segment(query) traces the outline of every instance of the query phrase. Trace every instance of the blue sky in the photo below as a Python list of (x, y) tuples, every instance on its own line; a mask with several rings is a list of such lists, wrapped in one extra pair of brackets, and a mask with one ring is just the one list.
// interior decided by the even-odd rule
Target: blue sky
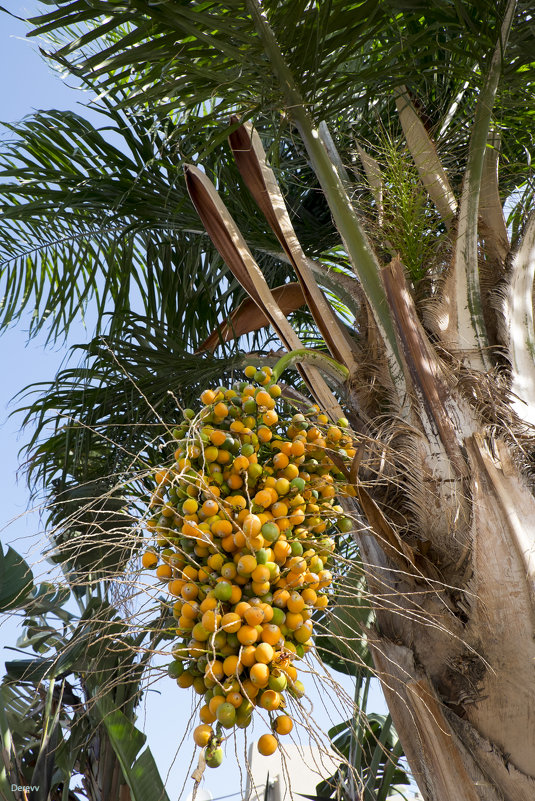
[[(30, 432), (20, 432), (21, 416), (8, 417), (9, 413), (17, 404), (10, 403), (12, 398), (28, 384), (52, 379), (66, 357), (70, 345), (87, 339), (92, 334), (80, 321), (74, 326), (67, 342), (44, 348), (44, 334), (28, 342), (27, 334), (28, 318), (2, 335), (0, 342), (0, 358), (3, 379), (0, 383), (0, 440), (2, 444), (2, 458), (0, 462), (0, 526), (3, 542), (13, 542), (21, 552), (34, 551), (36, 543), (42, 542), (42, 523), (38, 511), (28, 512), (28, 490), (20, 473), (19, 451), (28, 439)], [(36, 51), (36, 43), (23, 39), (26, 26), (4, 14), (0, 14), (0, 67), (4, 80), (1, 98), (0, 120), (14, 121), (36, 109), (67, 108), (86, 113), (76, 101), (81, 97), (53, 73)], [(173, 760), (189, 717), (190, 701), (189, 691), (179, 690), (170, 680), (161, 683), (146, 695), (144, 707), (140, 711), (140, 725), (144, 726), (164, 779)], [(227, 760), (222, 768), (207, 777), (206, 785), (215, 798), (239, 790), (239, 775), (235, 757), (230, 746)], [(192, 750), (187, 743), (182, 749), (169, 777), (168, 785), (173, 801), (187, 776)], [(322, 726), (331, 726), (319, 695), (311, 691), (311, 681), (305, 680)], [(16, 15), (26, 16), (37, 6), (15, 0), (3, 4)], [(15, 627), (7, 623), (0, 631), (0, 644), (14, 644)], [(376, 693), (370, 707), (378, 711), (385, 710), (382, 700)], [(330, 704), (333, 721), (341, 720), (344, 710)], [(0, 662), (10, 657), (10, 653), (1, 649)], [(267, 729), (258, 726), (253, 736), (263, 733)], [(344, 681), (347, 691), (351, 693), (350, 682)], [(191, 787), (190, 783), (182, 797), (185, 798)]]

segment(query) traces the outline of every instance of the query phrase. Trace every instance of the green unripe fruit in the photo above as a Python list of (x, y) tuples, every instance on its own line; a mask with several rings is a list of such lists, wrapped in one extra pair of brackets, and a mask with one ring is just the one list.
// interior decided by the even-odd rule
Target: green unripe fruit
[(274, 669), (271, 674), (268, 681), (268, 685), (270, 689), (278, 692), (282, 692), (286, 689), (287, 685), (287, 678), (285, 674), (277, 669)]
[(256, 402), (253, 398), (249, 398), (242, 404), (243, 411), (248, 415), (255, 414), (257, 410), (257, 406)]
[(352, 530), (354, 525), (352, 520), (347, 517), (341, 517), (337, 522), (337, 526), (340, 532), (344, 533), (348, 533)]
[(261, 531), (262, 535), (269, 542), (274, 542), (279, 539), (280, 533), (279, 527), (274, 523), (268, 522), (263, 524)]
[(200, 675), (204, 675), (209, 659), (206, 655), (203, 656), (197, 659), (196, 665), (197, 669), (198, 670)]
[(169, 664), (167, 669), (169, 677), (175, 679), (179, 677), (184, 671), (184, 667), (181, 661), (176, 660)]
[(268, 553), (266, 549), (262, 548), (255, 553), (255, 557), (257, 562), (257, 564), (264, 565), (267, 563), (268, 559)]
[(223, 751), (221, 747), (216, 748), (210, 748), (206, 749), (205, 753), (205, 757), (206, 765), (211, 768), (215, 768), (220, 766), (223, 761)]
[(266, 562), (266, 566), (267, 566), (270, 572), (270, 580), (277, 578), (280, 574), (280, 569), (279, 565), (274, 562)]
[(292, 541), (290, 544), (292, 557), (293, 556), (299, 556), (303, 554), (303, 547), (300, 541)]
[(224, 702), (218, 706), (216, 713), (217, 721), (225, 728), (231, 728), (235, 725), (236, 719), (236, 709), (230, 702)]
[(217, 632), (212, 634), (208, 642), (210, 649), (213, 650), (220, 651), (224, 647), (227, 642), (227, 637), (226, 633), (222, 631)]
[(290, 486), (299, 493), (303, 492), (305, 490), (306, 484), (305, 480), (301, 477), (296, 477), (290, 482)]
[(247, 469), (249, 479), (253, 482), (257, 481), (262, 474), (263, 470), (262, 466), (259, 464), (251, 464)]
[(218, 600), (222, 602), (227, 602), (230, 600), (232, 592), (232, 586), (229, 582), (223, 581), (218, 583), (217, 583), (214, 589), (214, 597)]
[(286, 615), (282, 609), (274, 605), (273, 610), (273, 614), (272, 618), (270, 622), (275, 625), (280, 627), (285, 623)]
[(253, 704), (249, 700), (245, 698), (240, 705), (237, 710), (237, 715), (242, 717), (247, 716), (252, 714), (253, 708)]
[(194, 541), (184, 537), (181, 537), (179, 541), (181, 549), (186, 553), (193, 553), (195, 545)]

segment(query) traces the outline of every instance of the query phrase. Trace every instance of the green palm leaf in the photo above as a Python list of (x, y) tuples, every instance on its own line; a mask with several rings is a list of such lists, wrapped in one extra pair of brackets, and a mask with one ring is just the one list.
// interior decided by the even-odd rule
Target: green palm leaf
[(83, 359), (79, 365), (63, 369), (53, 381), (30, 386), (21, 392), (26, 403), (16, 411), (24, 413), (24, 423), (33, 425), (34, 431), (27, 448), (31, 456), (29, 468), (33, 486), (45, 485), (50, 488), (55, 480), (58, 492), (66, 491), (73, 485), (89, 486), (88, 482), (106, 481), (108, 489), (120, 486), (125, 476), (138, 478), (142, 487), (147, 469), (163, 459), (158, 447), (162, 439), (172, 441), (172, 427), (182, 419), (181, 408), (194, 402), (204, 387), (232, 378), (233, 370), (242, 368), (247, 361), (243, 354), (229, 351), (222, 357), (196, 356), (184, 350), (181, 340), (166, 325), (151, 331), (146, 318), (131, 317), (121, 334), (107, 338), (97, 337), (88, 344), (73, 347), (73, 355), (82, 352)]
[[(47, 321), (53, 337), (65, 332), (91, 301), (96, 305), (99, 328), (104, 324), (104, 311), (114, 309), (112, 328), (120, 331), (135, 296), (140, 308), (155, 321), (180, 322), (185, 340), (199, 341), (198, 320), (188, 312), (193, 299), (206, 303), (206, 335), (217, 320), (218, 304), (225, 304), (224, 291), (218, 291), (220, 266), (188, 206), (179, 217), (178, 210), (184, 206), (184, 192), (171, 190), (173, 165), (167, 162), (164, 170), (146, 141), (147, 131), (123, 137), (123, 152), (111, 144), (104, 135), (75, 113), (41, 112), (20, 124), (2, 159), (0, 201), (4, 220), (0, 267), (4, 288), (2, 323), (6, 326), (30, 304), (35, 306), (31, 331), (35, 331)], [(115, 125), (111, 130), (116, 136), (124, 131)], [(135, 147), (135, 157), (125, 155)], [(205, 258), (212, 268), (204, 268)]]
[[(218, 114), (249, 97), (248, 108), (280, 100), (279, 91), (263, 67), (264, 55), (243, 4), (237, 0), (230, 2), (151, 3), (128, 0), (119, 6), (110, 0), (93, 0), (89, 3), (63, 0), (48, 14), (33, 19), (36, 34), (53, 34), (58, 40), (57, 58), (69, 60), (70, 70), (95, 76), (103, 88), (128, 87), (129, 96), (124, 103), (160, 102), (167, 107), (189, 108), (217, 97), (213, 108)], [(294, 3), (267, 1), (262, 4), (293, 72), (299, 77), (308, 102), (316, 109), (319, 119), (331, 117), (392, 86), (392, 81), (426, 81), (439, 60), (444, 68), (440, 78), (445, 84), (461, 74), (465, 80), (467, 59), (480, 64), (493, 44), (495, 31), (504, 3), (491, 6), (482, 0), (460, 5), (438, 0), (423, 5), (419, 2), (400, 3), (336, 0), (311, 6), (303, 0)], [(510, 75), (520, 84), (518, 68), (532, 62), (527, 49), (530, 32), (524, 26), (518, 38)], [(528, 25), (527, 3), (519, 5), (517, 16), (519, 24)], [(471, 80), (478, 81), (477, 71)]]
[[(71, 324), (88, 310), (96, 314), (97, 330), (120, 335), (133, 309), (147, 317), (149, 326), (169, 325), (193, 351), (244, 298), (244, 293), (212, 247), (187, 196), (181, 170), (182, 158), (177, 151), (177, 129), (171, 120), (137, 115), (126, 118), (113, 108), (102, 108), (104, 127), (100, 130), (73, 112), (41, 112), (10, 128), (13, 134), (0, 158), (0, 206), (3, 216), (3, 236), (0, 251), (0, 290), (3, 296), (0, 325), (7, 325), (31, 308), (30, 334), (47, 325), (50, 339), (66, 334)], [(249, 212), (246, 233), (271, 286), (282, 284), (292, 276), (291, 268), (277, 255), (280, 249), (274, 237), (267, 232), (255, 204), (241, 186), (241, 179), (231, 159), (222, 163), (220, 150), (212, 165), (226, 190), (224, 195), (230, 209)], [(286, 186), (289, 204), (297, 215), (296, 225), (313, 257), (335, 243), (326, 207), (311, 207), (315, 181), (305, 162), (288, 137), (282, 140), (279, 162), (293, 164), (302, 181)], [(189, 137), (184, 157), (200, 148), (201, 136)], [(297, 319), (309, 319), (301, 312)]]

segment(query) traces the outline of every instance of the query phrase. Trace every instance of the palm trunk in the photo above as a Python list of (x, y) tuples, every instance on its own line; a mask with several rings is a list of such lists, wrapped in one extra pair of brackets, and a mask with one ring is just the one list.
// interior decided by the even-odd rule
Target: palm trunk
[[(399, 263), (394, 263), (384, 275), (392, 316), (396, 324), (411, 401), (409, 417), (417, 436), (406, 435), (407, 462), (398, 461), (397, 483), (404, 489), (408, 522), (402, 535), (404, 543), (411, 542), (412, 559), (385, 548), (379, 527), (363, 509), (369, 533), (358, 538), (376, 613), (376, 629), (369, 642), (390, 710), (412, 770), (426, 801), (526, 801), (535, 798), (535, 594), (534, 584), (535, 504), (531, 485), (521, 467), (520, 448), (512, 448), (512, 438), (488, 434), (490, 428), (474, 405), (469, 405), (434, 352), (412, 306)], [(504, 394), (497, 375), (472, 375), (472, 392), (476, 397), (489, 383), (497, 408)], [(410, 458), (410, 473), (401, 473)]]
[(534, 500), (502, 447), (502, 458), (493, 457), (482, 437), (475, 435), (465, 441), (471, 471), (470, 488), (472, 515), (468, 532), (469, 551), (454, 583), (450, 577), (447, 584), (401, 575), (372, 537), (360, 537), (361, 554), (368, 567), (368, 582), (376, 607), (377, 629), (372, 648), (375, 663), (394, 722), (415, 777), (426, 801), (457, 801), (463, 799), (526, 801), (535, 797), (535, 766), (534, 683), (535, 662), (533, 588), (525, 537), (533, 540)]

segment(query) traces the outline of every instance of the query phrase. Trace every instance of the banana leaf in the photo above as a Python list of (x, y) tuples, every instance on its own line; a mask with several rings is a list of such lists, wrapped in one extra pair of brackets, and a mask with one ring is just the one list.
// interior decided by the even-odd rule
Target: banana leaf
[(153, 756), (149, 748), (140, 753), (146, 741), (146, 736), (136, 728), (128, 718), (119, 710), (115, 709), (103, 699), (99, 699), (95, 705), (96, 709), (108, 734), (110, 742), (120, 764), (124, 776), (131, 791), (132, 801), (145, 801), (149, 798), (153, 801), (169, 801), (168, 797)]
[(367, 643), (366, 630), (373, 621), (373, 613), (367, 596), (364, 573), (360, 562), (356, 560), (348, 573), (339, 580), (333, 606), (323, 620), (323, 632), (316, 637), (317, 651), (323, 662), (340, 672), (351, 675), (371, 670), (372, 662)]
[(25, 600), (33, 586), (33, 575), (31, 570), (26, 561), (14, 550), (9, 545), (5, 554), (0, 544), (0, 612), (4, 612), (14, 608), (20, 607), (22, 602)]

